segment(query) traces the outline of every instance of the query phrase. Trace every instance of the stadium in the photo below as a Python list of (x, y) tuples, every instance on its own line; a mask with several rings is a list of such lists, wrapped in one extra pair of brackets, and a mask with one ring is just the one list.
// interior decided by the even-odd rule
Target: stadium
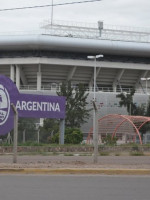
[[(133, 88), (137, 89), (134, 96), (134, 102), (139, 105), (146, 105), (149, 98), (150, 56), (150, 29), (106, 25), (101, 21), (92, 24), (58, 21), (53, 21), (53, 25), (50, 21), (45, 21), (41, 26), (41, 30), (38, 32), (22, 32), (2, 34), (0, 36), (0, 73), (9, 77), (13, 80), (21, 93), (31, 93), (55, 95), (61, 84), (66, 80), (71, 81), (73, 87), (76, 87), (79, 83), (83, 83), (89, 93), (88, 100), (88, 107), (92, 108), (93, 90), (93, 85), (94, 69), (95, 65), (94, 60), (88, 59), (88, 56), (95, 56), (101, 53), (104, 57), (96, 60), (96, 103), (99, 110), (99, 118), (100, 118), (108, 114), (128, 114), (125, 108), (119, 106), (119, 101), (116, 97), (116, 94), (123, 92), (129, 92)], [(86, 124), (82, 125), (82, 131), (87, 135), (92, 125), (92, 112), (91, 117)]]

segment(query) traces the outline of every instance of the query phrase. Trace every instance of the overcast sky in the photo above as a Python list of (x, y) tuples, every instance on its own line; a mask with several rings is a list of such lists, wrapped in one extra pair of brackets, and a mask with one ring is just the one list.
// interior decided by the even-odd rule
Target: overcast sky
[[(150, 0), (103, 0), (98, 2), (78, 4), (54, 7), (53, 14), (53, 20), (60, 20), (80, 22), (86, 22), (97, 23), (97, 21), (101, 20), (105, 23), (103, 24), (118, 25), (136, 27), (141, 27), (150, 28)], [(41, 8), (21, 10), (0, 12), (0, 18), (1, 32), (9, 31), (22, 30), (30, 31), (39, 29), (40, 24), (44, 20), (51, 19), (51, 7), (46, 8)], [(26, 6), (33, 6), (51, 4), (52, 0), (0, 0), (0, 9), (9, 8), (21, 7)], [(53, 0), (54, 4), (65, 2), (70, 2), (85, 1), (83, 0)]]

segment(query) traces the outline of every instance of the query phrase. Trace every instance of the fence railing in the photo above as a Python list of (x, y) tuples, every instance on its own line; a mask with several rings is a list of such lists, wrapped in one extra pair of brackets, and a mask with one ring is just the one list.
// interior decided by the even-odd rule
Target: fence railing
[[(42, 85), (41, 88), (42, 91), (45, 91), (43, 90), (48, 91), (46, 90), (51, 91), (60, 91), (60, 87), (62, 86), (52, 85), (46, 85), (48, 86)], [(95, 91), (98, 92), (114, 92), (114, 91), (112, 87), (96, 87), (96, 90)], [(32, 90), (36, 91), (37, 90), (37, 86), (35, 85), (22, 85), (24, 86), (20, 86), (20, 90)], [(132, 88), (119, 88), (121, 89), (116, 89), (116, 91), (115, 92), (120, 93), (124, 92), (129, 93), (131, 92)], [(146, 94), (146, 90), (145, 88), (141, 89), (143, 88), (139, 89), (136, 89), (135, 93)], [(94, 89), (93, 87), (85, 87), (85, 90), (89, 92), (94, 92)], [(150, 94), (150, 89), (147, 89), (147, 93)], [(74, 90), (76, 87), (77, 86), (73, 86)]]

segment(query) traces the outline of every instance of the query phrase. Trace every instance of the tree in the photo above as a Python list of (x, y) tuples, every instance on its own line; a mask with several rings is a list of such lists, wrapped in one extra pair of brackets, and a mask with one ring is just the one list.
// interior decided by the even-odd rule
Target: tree
[(52, 142), (51, 141), (51, 139), (53, 136), (54, 135), (57, 133), (58, 133), (59, 129), (59, 121), (55, 119), (45, 119), (43, 123), (43, 127), (40, 127), (40, 141), (46, 143)]
[(87, 98), (89, 94), (87, 93), (83, 84), (79, 84), (75, 89), (71, 86), (71, 82), (69, 81), (70, 82), (62, 83), (60, 90), (57, 93), (58, 96), (65, 96), (66, 98), (66, 120), (65, 118), (66, 127), (76, 128), (80, 128), (82, 124), (86, 122), (90, 115), (89, 113), (91, 109), (87, 109)]
[(130, 93), (121, 93), (117, 95), (116, 96), (116, 97), (121, 99), (119, 103), (121, 107), (124, 106), (128, 109), (127, 110), (128, 114), (133, 115), (134, 111), (135, 113), (136, 108), (136, 104), (134, 103), (133, 102), (133, 98), (135, 91), (135, 89), (132, 89)]
[[(83, 134), (80, 129), (76, 128), (66, 128), (65, 131), (65, 144), (80, 144), (83, 140)], [(58, 144), (59, 142), (59, 133), (57, 133), (51, 137), (50, 143), (54, 143)]]
[(133, 115), (138, 116), (145, 116), (146, 115), (145, 106), (143, 104), (140, 106), (136, 106), (136, 108), (134, 110)]
[(116, 145), (117, 143), (118, 138), (117, 137), (113, 137), (113, 139), (111, 135), (107, 135), (106, 137), (102, 139), (102, 142), (106, 145)]
[(74, 128), (66, 128), (65, 133), (65, 143), (68, 144), (80, 144), (83, 140), (83, 134), (80, 129)]
[(150, 116), (150, 97), (149, 100), (147, 104), (145, 105), (147, 105), (145, 114), (146, 116)]
[(28, 118), (20, 118), (18, 124), (18, 133), (19, 131), (18, 138), (19, 142), (22, 142), (23, 140), (23, 131), (25, 131), (25, 140), (28, 141), (34, 140), (35, 142), (36, 138), (36, 119)]

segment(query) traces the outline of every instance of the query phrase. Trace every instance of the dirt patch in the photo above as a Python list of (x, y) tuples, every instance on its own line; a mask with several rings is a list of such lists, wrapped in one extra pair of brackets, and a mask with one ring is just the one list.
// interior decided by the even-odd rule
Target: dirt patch
[(116, 168), (123, 169), (127, 168), (130, 169), (150, 169), (150, 157), (148, 156), (99, 156), (98, 158), (98, 162), (97, 164), (93, 164), (93, 157), (91, 156), (66, 156), (62, 155), (54, 156), (43, 156), (39, 155), (31, 156), (18, 156), (17, 159), (17, 164), (14, 164), (12, 155), (5, 155), (1, 156), (0, 157), (0, 168), (53, 168), (103, 168), (108, 169), (112, 168), (112, 169)]

